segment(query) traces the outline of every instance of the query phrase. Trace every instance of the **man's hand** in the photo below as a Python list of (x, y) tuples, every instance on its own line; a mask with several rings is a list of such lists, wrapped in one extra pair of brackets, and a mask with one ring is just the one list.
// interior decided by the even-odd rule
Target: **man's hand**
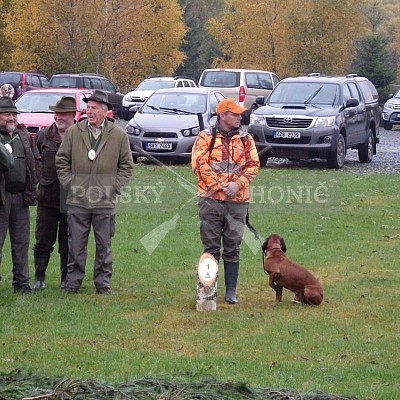
[(222, 188), (223, 192), (230, 198), (232, 198), (235, 196), (239, 189), (239, 185), (235, 182), (228, 182), (224, 184)]

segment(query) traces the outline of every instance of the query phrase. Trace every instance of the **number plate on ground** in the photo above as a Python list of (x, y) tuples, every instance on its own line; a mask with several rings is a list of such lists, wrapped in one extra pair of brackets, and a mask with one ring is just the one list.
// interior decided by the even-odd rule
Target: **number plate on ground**
[(146, 143), (145, 148), (147, 150), (161, 150), (168, 151), (172, 150), (172, 144), (170, 143)]
[(276, 138), (296, 139), (300, 139), (301, 137), (301, 133), (299, 132), (280, 131), (279, 131), (273, 131), (273, 137)]

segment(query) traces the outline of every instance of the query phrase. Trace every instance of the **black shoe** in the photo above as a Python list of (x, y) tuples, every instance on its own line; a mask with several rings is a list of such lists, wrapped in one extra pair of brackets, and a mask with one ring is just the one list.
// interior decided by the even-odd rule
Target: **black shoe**
[(105, 294), (109, 295), (113, 293), (112, 292), (110, 288), (106, 287), (102, 288), (100, 288), (96, 289), (96, 293), (99, 294)]
[(38, 290), (45, 289), (46, 285), (45, 286), (45, 281), (43, 280), (36, 280), (33, 287), (33, 290)]
[(25, 294), (32, 294), (32, 290), (30, 286), (27, 283), (26, 285), (16, 286), (14, 288), (14, 293)]

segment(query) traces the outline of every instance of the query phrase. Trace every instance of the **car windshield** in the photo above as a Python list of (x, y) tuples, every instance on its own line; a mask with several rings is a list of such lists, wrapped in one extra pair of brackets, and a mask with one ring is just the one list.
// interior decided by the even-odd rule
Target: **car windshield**
[(49, 108), (50, 105), (54, 105), (64, 96), (76, 97), (70, 93), (57, 92), (49, 93), (39, 93), (34, 91), (27, 92), (15, 101), (16, 106), (21, 113), (54, 113)]
[(205, 94), (189, 93), (159, 93), (155, 92), (147, 101), (142, 108), (142, 113), (155, 114), (167, 113), (182, 114), (188, 114), (205, 113), (207, 109), (206, 102), (207, 98)]
[(331, 83), (309, 82), (281, 82), (271, 94), (268, 100), (268, 104), (277, 103), (304, 104), (312, 104), (331, 105), (338, 104), (339, 100), (339, 85)]
[(141, 90), (139, 91), (149, 90), (154, 91), (159, 89), (170, 88), (174, 88), (175, 86), (175, 81), (161, 80), (146, 80), (141, 83), (138, 86), (135, 90)]
[(400, 90), (398, 90), (394, 95), (393, 97), (396, 98), (400, 98)]

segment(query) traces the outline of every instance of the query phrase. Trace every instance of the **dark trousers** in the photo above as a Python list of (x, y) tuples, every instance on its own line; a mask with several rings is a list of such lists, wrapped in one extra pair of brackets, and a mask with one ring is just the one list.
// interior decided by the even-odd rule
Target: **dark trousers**
[(204, 249), (204, 252), (210, 252), (218, 261), (221, 255), (221, 243), (223, 248), (222, 256), (223, 260), (234, 263), (239, 263), (240, 247), (245, 227), (245, 221), (248, 207), (248, 203), (240, 203), (219, 201), (208, 198), (200, 198), (199, 202), (200, 234)]
[(115, 217), (113, 209), (88, 209), (80, 207), (69, 206), (68, 211), (68, 268), (66, 288), (76, 289), (80, 287), (84, 278), (87, 255), (87, 247), (89, 234), (92, 226), (93, 226), (96, 247), (93, 278), (96, 289), (110, 288), (110, 284), (112, 273), (111, 238), (115, 235)]
[(67, 220), (67, 213), (61, 213), (59, 209), (45, 206), (38, 203), (37, 209), (36, 224), (36, 228), (35, 232), (36, 242), (33, 248), (35, 255), (39, 255), (49, 256), (53, 251), (54, 245), (58, 239), (58, 251), (61, 257), (66, 259), (68, 256), (68, 240), (67, 231), (68, 227)]
[(29, 274), (28, 257), (30, 230), (30, 220), (29, 207), (23, 204), (23, 192), (13, 193), (5, 192), (5, 204), (0, 207), (0, 265), (2, 260), (2, 250), (8, 230), (11, 244), (11, 251), (13, 267), (12, 269), (13, 275), (13, 286), (18, 287), (29, 284)]

